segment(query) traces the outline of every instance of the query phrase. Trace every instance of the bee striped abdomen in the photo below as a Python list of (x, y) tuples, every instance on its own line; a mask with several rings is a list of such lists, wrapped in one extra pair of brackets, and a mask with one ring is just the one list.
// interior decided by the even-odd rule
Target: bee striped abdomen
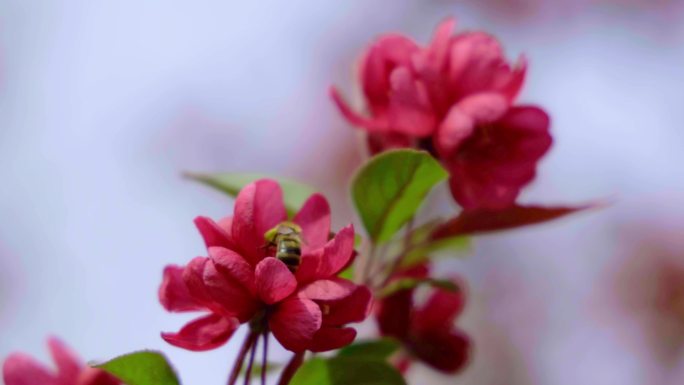
[(293, 274), (299, 266), (301, 258), (301, 251), (300, 242), (297, 237), (292, 237), (282, 236), (278, 238), (276, 254), (275, 257), (284, 263)]

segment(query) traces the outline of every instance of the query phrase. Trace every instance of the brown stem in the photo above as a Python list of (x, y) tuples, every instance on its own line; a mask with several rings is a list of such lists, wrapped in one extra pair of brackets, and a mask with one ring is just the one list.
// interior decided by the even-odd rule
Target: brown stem
[(371, 244), (365, 259), (364, 261), (365, 263), (363, 267), (363, 271), (361, 281), (365, 284), (367, 284), (370, 277), (370, 273), (372, 269), (372, 267), (376, 252), (376, 247), (375, 243)]
[(304, 359), (304, 352), (300, 352), (295, 354), (284, 369), (279, 380), (278, 385), (288, 385), (291, 380), (294, 376), (297, 371), (302, 364)]
[(245, 385), (249, 385), (250, 383), (253, 365), (254, 363), (257, 348), (258, 334), (257, 336), (254, 340), (254, 342), (252, 345), (251, 352), (244, 378), (244, 380), (243, 384)]
[(261, 380), (261, 385), (266, 385), (266, 379), (267, 369), (268, 361), (267, 363), (268, 345), (269, 331), (267, 327), (264, 331), (263, 336), (263, 348), (262, 357)]
[(239, 352), (232, 369), (228, 380), (227, 385), (235, 385), (237, 379), (239, 375), (244, 360), (247, 354), (254, 344), (258, 336), (259, 335), (252, 330), (250, 330), (248, 335), (246, 336), (242, 346)]
[(390, 267), (384, 280), (382, 281), (381, 288), (387, 285), (394, 273), (401, 265), (406, 255), (412, 247), (412, 242), (411, 238), (413, 235), (413, 230), (414, 218), (412, 217), (408, 222), (406, 226), (406, 230), (404, 238), (404, 243), (402, 252), (398, 255)]

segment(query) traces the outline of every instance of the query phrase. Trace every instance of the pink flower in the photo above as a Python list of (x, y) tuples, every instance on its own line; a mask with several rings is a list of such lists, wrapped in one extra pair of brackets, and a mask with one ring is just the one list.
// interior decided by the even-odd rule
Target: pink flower
[(195, 222), (208, 248), (208, 257), (196, 257), (185, 267), (167, 266), (159, 293), (161, 303), (167, 310), (175, 312), (204, 311), (205, 315), (189, 323), (177, 333), (163, 333), (162, 337), (169, 343), (186, 349), (200, 351), (216, 348), (227, 341), (240, 324), (249, 322), (252, 328), (268, 328), (285, 348), (295, 352), (306, 350), (323, 351), (339, 348), (352, 342), (357, 332), (345, 324), (364, 320), (370, 311), (371, 295), (369, 289), (336, 276), (351, 260), (353, 253), (354, 231), (350, 224), (330, 239), (330, 210), (327, 200), (320, 194), (313, 194), (291, 221), (301, 227), (303, 240), (301, 261), (296, 273), (292, 273), (283, 262), (273, 257), (273, 251), (266, 247), (265, 233), (287, 219), (280, 186), (273, 180), (259, 180), (245, 187), (236, 199), (233, 217), (216, 222), (206, 217), (198, 217)]
[(48, 343), (49, 350), (57, 368), (56, 373), (44, 366), (28, 355), (21, 353), (14, 353), (7, 358), (3, 366), (3, 377), (5, 385), (117, 385), (121, 382), (102, 370), (86, 367), (66, 345), (56, 338), (49, 338)]
[[(405, 289), (391, 295), (379, 301), (376, 314), (378, 324), (382, 335), (393, 337), (401, 341), (406, 351), (414, 357), (436, 369), (448, 373), (454, 373), (462, 369), (468, 361), (471, 343), (466, 335), (454, 326), (455, 319), (461, 312), (465, 303), (465, 297), (462, 289), (454, 292), (438, 288), (434, 288), (425, 303), (420, 306), (414, 304), (414, 289)], [(404, 277), (422, 278), (427, 276), (429, 270), (424, 266), (420, 266), (394, 276), (397, 278)], [(405, 369), (408, 362), (402, 361), (401, 365)]]
[(361, 63), (360, 76), (369, 116), (363, 116), (353, 111), (333, 87), (331, 95), (342, 113), (350, 123), (367, 131), (369, 147), (372, 154), (394, 148), (412, 147), (426, 150), (442, 160), (451, 173), (451, 189), (455, 200), (466, 209), (506, 207), (514, 202), (520, 190), (534, 178), (536, 163), (550, 147), (549, 120), (544, 110), (529, 106), (512, 107), (524, 81), (526, 66), (525, 58), (520, 58), (515, 66), (509, 65), (497, 40), (490, 35), (480, 32), (466, 32), (451, 36), (456, 23), (452, 18), (439, 25), (432, 42), (423, 48), (404, 36), (391, 34), (380, 37), (366, 52)]

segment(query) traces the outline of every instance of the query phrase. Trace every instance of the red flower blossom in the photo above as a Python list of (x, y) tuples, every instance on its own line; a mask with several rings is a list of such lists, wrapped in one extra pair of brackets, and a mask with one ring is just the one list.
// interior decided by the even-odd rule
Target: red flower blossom
[(336, 89), (331, 90), (332, 97), (349, 123), (367, 130), (369, 147), (372, 154), (394, 148), (411, 147), (424, 149), (441, 159), (450, 172), (452, 193), (457, 202), (467, 209), (507, 207), (514, 202), (520, 190), (534, 178), (536, 163), (550, 147), (549, 118), (542, 109), (529, 106), (511, 107), (522, 86), (526, 70), (526, 61), (521, 57), (513, 68), (504, 57), (502, 48), (495, 38), (482, 32), (466, 32), (451, 36), (456, 22), (452, 18), (439, 25), (431, 43), (423, 48), (404, 36), (392, 34), (380, 37), (363, 56), (360, 73), (362, 87), (370, 115), (366, 117), (354, 112), (342, 99)]
[[(406, 351), (416, 358), (436, 369), (448, 373), (455, 373), (464, 367), (468, 360), (471, 343), (466, 335), (454, 326), (455, 319), (461, 312), (464, 306), (465, 298), (463, 291), (459, 290), (454, 292), (435, 287), (425, 303), (419, 307), (414, 304), (414, 289), (405, 289), (391, 295), (379, 301), (376, 315), (381, 334), (385, 336), (391, 336), (401, 341)], [(401, 277), (426, 277), (428, 272), (424, 265), (396, 275), (395, 279)], [(404, 361), (400, 364), (405, 368), (408, 363)]]
[(57, 367), (57, 372), (53, 371), (39, 363), (32, 357), (22, 353), (14, 353), (7, 358), (3, 366), (3, 377), (5, 385), (117, 385), (121, 382), (101, 370), (88, 367), (83, 364), (70, 349), (65, 346), (63, 342), (55, 338), (49, 338), (48, 343), (50, 353)]
[(286, 348), (296, 353), (305, 350), (324, 351), (339, 348), (352, 342), (357, 331), (343, 325), (364, 320), (370, 311), (371, 295), (369, 289), (336, 276), (350, 261), (353, 253), (354, 231), (351, 225), (341, 229), (330, 241), (330, 208), (325, 198), (319, 194), (312, 195), (292, 220), (301, 227), (303, 240), (301, 261), (296, 273), (292, 273), (283, 262), (273, 257), (273, 251), (265, 246), (265, 233), (287, 219), (280, 186), (272, 180), (259, 180), (245, 187), (236, 199), (233, 217), (224, 219), (217, 223), (206, 217), (198, 217), (195, 222), (208, 248), (208, 257), (196, 257), (185, 267), (167, 266), (159, 293), (161, 303), (167, 310), (175, 312), (202, 311), (209, 313), (189, 323), (177, 333), (163, 333), (162, 337), (169, 343), (186, 349), (200, 351), (216, 348), (227, 341), (240, 324), (249, 322), (268, 326), (278, 341)]

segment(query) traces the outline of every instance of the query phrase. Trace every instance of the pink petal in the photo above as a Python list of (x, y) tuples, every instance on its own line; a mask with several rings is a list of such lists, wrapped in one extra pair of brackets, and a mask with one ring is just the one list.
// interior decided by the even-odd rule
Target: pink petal
[(450, 173), (450, 188), (455, 199), (465, 209), (501, 209), (511, 206), (522, 188), (534, 179), (537, 161), (550, 149), (552, 140), (548, 131), (549, 119), (542, 109), (534, 107), (523, 106), (510, 108), (501, 119), (493, 123), (477, 127), (473, 134), (460, 146), (455, 156), (444, 161)]
[(323, 352), (338, 349), (352, 343), (357, 335), (356, 330), (352, 328), (343, 328), (323, 327), (317, 331), (309, 348), (313, 352)]
[(413, 303), (413, 290), (403, 290), (394, 294), (379, 301), (376, 307), (376, 317), (381, 335), (394, 337), (401, 340), (408, 337), (411, 324), (411, 319)]
[(212, 307), (213, 301), (206, 288), (204, 281), (204, 275), (205, 265), (210, 262), (209, 258), (203, 257), (196, 257), (190, 261), (183, 271), (182, 277), (186, 287), (191, 297), (204, 307)]
[(163, 280), (158, 292), (160, 302), (167, 311), (176, 312), (180, 312), (198, 310), (204, 308), (191, 295), (183, 279), (183, 274), (184, 268), (176, 265), (169, 265), (164, 268), (163, 276)]
[(394, 131), (416, 137), (423, 137), (432, 134), (436, 127), (437, 119), (431, 106), (426, 85), (419, 79), (415, 78), (407, 68), (402, 67), (393, 71), (390, 77), (391, 85), (391, 93), (388, 114), (389, 112), (390, 125)]
[(436, 146), (439, 152), (440, 157), (445, 158), (450, 158), (455, 154), (461, 144), (473, 133), (475, 126), (474, 119), (456, 106), (452, 107), (438, 129), (436, 137)]
[(376, 117), (380, 109), (385, 109), (388, 103), (388, 94), (390, 87), (389, 77), (391, 72), (398, 67), (410, 65), (411, 58), (420, 48), (412, 41), (404, 36), (396, 34), (389, 34), (381, 37), (374, 43), (366, 53), (361, 63), (360, 69), (361, 81), (364, 93), (370, 106), (371, 110)]
[(246, 288), (252, 293), (255, 293), (254, 278), (254, 269), (244, 258), (237, 253), (231, 250), (219, 247), (213, 247), (208, 249), (209, 256), (218, 270), (231, 279), (239, 283)]
[(310, 282), (314, 280), (327, 278), (337, 274), (340, 270), (346, 266), (353, 253), (354, 235), (353, 225), (350, 224), (338, 232), (332, 240), (328, 241), (324, 247), (307, 254), (303, 255), (300, 266), (296, 273), (297, 279), (300, 283)]
[(5, 385), (60, 385), (57, 379), (42, 365), (30, 356), (22, 353), (13, 353), (5, 361), (3, 365), (3, 377)]
[(243, 255), (252, 265), (256, 265), (265, 255), (265, 246), (264, 234), (281, 222), (287, 219), (287, 215), (283, 201), (282, 189), (277, 182), (269, 179), (261, 179), (247, 185), (241, 190), (236, 199), (232, 227), (232, 239), (239, 245)]
[(167, 342), (175, 346), (189, 350), (196, 351), (203, 351), (216, 348), (227, 342), (239, 325), (239, 321), (235, 318), (226, 318), (216, 314), (210, 314), (210, 315), (197, 319), (187, 324), (177, 333), (162, 333), (162, 338)]
[(329, 93), (331, 98), (347, 121), (354, 126), (365, 128), (369, 131), (387, 131), (387, 121), (383, 118), (370, 118), (362, 116), (353, 110), (344, 99), (336, 88), (331, 87)]
[[(414, 312), (413, 324), (416, 329), (424, 330), (441, 329), (450, 329), (453, 324), (456, 317), (462, 312), (465, 302), (465, 296), (463, 291), (459, 286), (458, 290), (454, 292), (442, 289), (435, 289), (425, 304)], [(458, 285), (459, 281), (455, 279), (453, 282)]]
[(94, 368), (85, 367), (81, 374), (78, 381), (74, 385), (120, 385), (121, 383), (119, 380), (105, 372)]
[(51, 355), (57, 367), (57, 376), (60, 382), (66, 384), (71, 384), (76, 382), (84, 365), (77, 357), (75, 353), (68, 348), (64, 343), (55, 337), (48, 338), (48, 346)]
[[(234, 247), (232, 242), (230, 233), (225, 228), (218, 224), (208, 217), (199, 216), (195, 218), (194, 222), (204, 241), (207, 248), (215, 246), (230, 248)], [(231, 222), (225, 222), (229, 224)]]
[(460, 34), (451, 41), (450, 51), (449, 86), (452, 90), (455, 98), (459, 99), (475, 93), (490, 91), (512, 91), (512, 88), (507, 88), (511, 82), (512, 74), (504, 56), (503, 50), (497, 39), (488, 34), (480, 32), (471, 32)]
[(321, 303), (323, 315), (323, 324), (327, 326), (340, 326), (349, 323), (360, 322), (366, 319), (370, 313), (373, 303), (371, 291), (365, 286), (357, 286), (355, 290), (349, 295), (338, 300)]
[(312, 300), (332, 301), (339, 300), (348, 296), (355, 290), (357, 286), (349, 280), (333, 277), (335, 278), (318, 280), (311, 283), (302, 288), (298, 293), (299, 295)]
[(322, 247), (327, 242), (330, 232), (330, 227), (331, 217), (330, 208), (328, 202), (323, 195), (317, 193), (310, 196), (292, 220), (302, 228), (302, 234), (304, 241), (304, 248), (310, 250)]
[(309, 346), (316, 332), (320, 329), (322, 322), (322, 315), (319, 306), (311, 300), (295, 297), (280, 303), (275, 311), (272, 315), (269, 321), (269, 326), (277, 340), (287, 349), (294, 352), (300, 352), (306, 350)]
[(236, 281), (218, 271), (214, 263), (211, 261), (205, 264), (205, 269), (203, 275), (204, 284), (208, 293), (218, 307), (212, 307), (213, 310), (222, 314), (238, 318), (241, 322), (245, 322), (252, 318), (258, 307), (256, 299), (246, 288)]
[(256, 289), (262, 301), (269, 305), (279, 302), (287, 297), (294, 292), (297, 287), (297, 282), (294, 275), (290, 272), (288, 268), (283, 262), (271, 257), (267, 257), (258, 264), (255, 271)]
[[(442, 63), (446, 61), (445, 60), (449, 46), (451, 36), (455, 28), (456, 22), (454, 18), (450, 17), (440, 23), (436, 30), (429, 48), (432, 60), (438, 63)], [(441, 67), (441, 65), (437, 63), (437, 67)]]
[(413, 141), (411, 137), (402, 134), (390, 132), (391, 133), (375, 133), (367, 135), (367, 143), (370, 154), (373, 155), (389, 150), (409, 147), (413, 147)]
[(451, 107), (447, 116), (441, 124), (438, 130), (437, 137), (437, 147), (440, 152), (441, 157), (447, 159), (453, 156), (462, 142), (471, 136), (476, 126), (492, 123), (501, 118), (506, 112), (508, 108), (508, 102), (502, 94), (491, 92), (486, 93), (478, 93), (465, 98), (455, 105)]
[(501, 92), (506, 96), (510, 103), (514, 101), (523, 85), (526, 76), (527, 66), (527, 61), (525, 57), (521, 55), (518, 60), (511, 74), (507, 84), (501, 88)]
[(451, 374), (455, 373), (462, 369), (468, 361), (470, 354), (470, 342), (467, 336), (459, 331), (447, 331), (440, 329), (416, 336), (412, 345), (413, 353), (417, 356), (424, 362), (436, 369), (443, 372)]

